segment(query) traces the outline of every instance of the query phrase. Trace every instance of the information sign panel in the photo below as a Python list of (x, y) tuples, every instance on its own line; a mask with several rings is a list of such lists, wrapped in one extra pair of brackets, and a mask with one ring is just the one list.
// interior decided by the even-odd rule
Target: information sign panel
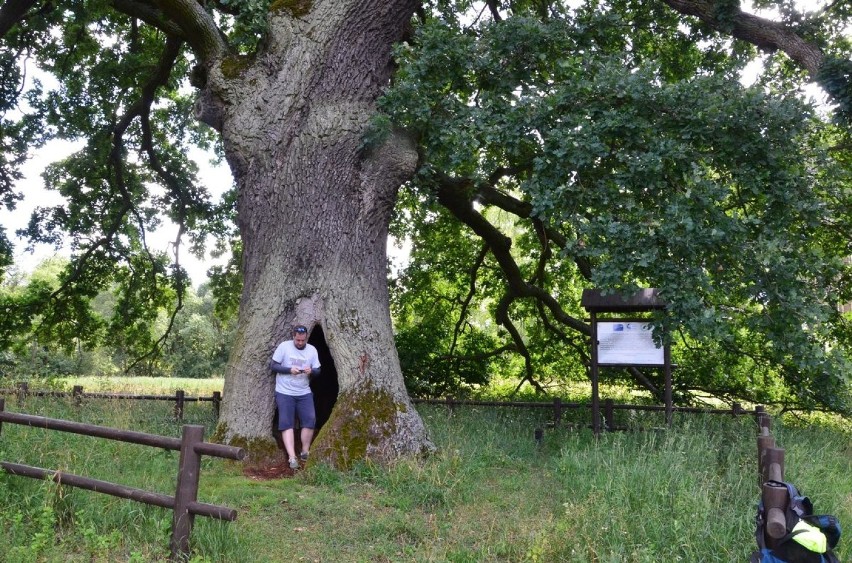
[(652, 326), (644, 321), (597, 321), (598, 350), (597, 361), (599, 365), (664, 365), (664, 347), (656, 345), (652, 338)]

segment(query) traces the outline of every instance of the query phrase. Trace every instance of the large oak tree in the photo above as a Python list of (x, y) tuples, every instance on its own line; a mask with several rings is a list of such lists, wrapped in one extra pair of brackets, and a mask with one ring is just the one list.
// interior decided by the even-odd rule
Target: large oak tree
[[(58, 240), (59, 232), (71, 233), (74, 261), (59, 289), (7, 307), (3, 328), (7, 333), (29, 326), (36, 315), (56, 335), (96, 333), (103, 328), (87, 313), (86, 300), (109, 282), (124, 289), (123, 311), (113, 329), (132, 330), (169, 294), (179, 307), (186, 276), (163, 257), (148, 251), (144, 233), (156, 226), (161, 210), (187, 232), (194, 246), (209, 232), (227, 233), (220, 222), (206, 222), (235, 210), (241, 262), (238, 334), (226, 378), (225, 405), (218, 435), (223, 439), (258, 446), (271, 440), (272, 378), (265, 366), (275, 345), (297, 321), (324, 335), (341, 391), (330, 419), (316, 442), (317, 455), (341, 466), (364, 456), (382, 460), (427, 450), (432, 446), (417, 412), (410, 406), (394, 345), (386, 281), (385, 245), (398, 188), (420, 171), (429, 193), (485, 241), (510, 288), (496, 312), (499, 321), (513, 333), (509, 309), (516, 299), (533, 298), (565, 326), (582, 334), (586, 325), (565, 313), (556, 296), (521, 275), (506, 240), (473, 208), (474, 199), (533, 218), (539, 239), (602, 253), (573, 252), (579, 272), (612, 288), (654, 278), (624, 274), (627, 262), (640, 263), (643, 257), (604, 252), (620, 241), (618, 228), (603, 237), (590, 226), (584, 239), (545, 212), (557, 193), (571, 200), (581, 221), (594, 213), (592, 196), (608, 176), (630, 168), (631, 145), (620, 153), (620, 142), (651, 137), (616, 134), (596, 154), (594, 145), (577, 144), (566, 177), (548, 177), (533, 149), (549, 123), (516, 133), (515, 154), (482, 153), (469, 161), (467, 150), (485, 142), (490, 130), (471, 128), (480, 138), (454, 135), (455, 127), (444, 130), (444, 143), (433, 126), (444, 121), (445, 109), (464, 114), (473, 99), (458, 91), (487, 93), (494, 86), (510, 89), (489, 100), (509, 112), (524, 99), (525, 73), (545, 61), (552, 67), (541, 77), (553, 86), (570, 86), (554, 68), (576, 71), (583, 66), (600, 79), (597, 92), (563, 92), (562, 102), (596, 100), (595, 113), (635, 108), (631, 84), (681, 84), (683, 99), (693, 101), (702, 97), (689, 89), (690, 73), (713, 73), (742, 51), (719, 43), (717, 33), (788, 53), (790, 61), (821, 79), (843, 109), (848, 101), (848, 60), (828, 57), (821, 38), (837, 38), (830, 14), (806, 20), (811, 27), (772, 22), (741, 12), (735, 2), (590, 2), (576, 18), (559, 2), (436, 2), (422, 5), (413, 0), (8, 0), (0, 10), (2, 44), (3, 159), (0, 192), (12, 206), (19, 163), (47, 137), (86, 138), (86, 147), (47, 172), (47, 184), (60, 192), (66, 202), (39, 210), (28, 231), (33, 240)], [(236, 185), (232, 208), (214, 209), (198, 184), (184, 148), (191, 142), (210, 143), (210, 132), (192, 123), (193, 115), (217, 133)], [(501, 53), (500, 42), (464, 53), (493, 66), (479, 75), (492, 83), (468, 84), (459, 60), (430, 60), (428, 25), (453, 31), (444, 37), (446, 46), (464, 38), (494, 38), (502, 33), (509, 50)], [(399, 51), (400, 61), (412, 56), (402, 87), (418, 83), (409, 100), (388, 101), (387, 112), (405, 130), (379, 118), (377, 102), (394, 79), (393, 45), (407, 38), (410, 52)], [(24, 73), (31, 58), (60, 81), (58, 89), (22, 89)], [(525, 196), (513, 197), (498, 181), (523, 167), (531, 182)], [(686, 45), (719, 64), (664, 64)], [(570, 29), (575, 41), (538, 44), (536, 29), (558, 34)], [(596, 26), (609, 16), (624, 25), (622, 36)], [(559, 124), (559, 107), (539, 118)], [(735, 159), (723, 161), (708, 177), (728, 170)], [(683, 174), (688, 154), (669, 171)], [(434, 70), (443, 68), (449, 75), (430, 83)], [(611, 67), (593, 54), (609, 52)], [(644, 62), (662, 59), (657, 73)], [(416, 72), (418, 57), (425, 56), (422, 76)], [(667, 295), (675, 305), (680, 294), (676, 287)], [(676, 263), (689, 267), (681, 248)], [(838, 22), (849, 16), (833, 6)], [(789, 126), (804, 123), (803, 115), (788, 121)], [(470, 13), (470, 21), (459, 23), (459, 13)]]

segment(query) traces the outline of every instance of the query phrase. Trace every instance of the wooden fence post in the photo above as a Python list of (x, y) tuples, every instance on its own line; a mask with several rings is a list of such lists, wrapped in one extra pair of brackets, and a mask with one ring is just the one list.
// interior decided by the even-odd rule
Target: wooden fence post
[(182, 439), (79, 423), (60, 419), (52, 419), (20, 413), (4, 412), (4, 400), (0, 396), (0, 422), (4, 422), (127, 442), (180, 451), (179, 469), (177, 479), (176, 495), (171, 496), (63, 472), (3, 461), (0, 461), (0, 470), (10, 474), (43, 480), (50, 480), (61, 484), (132, 500), (173, 510), (173, 520), (170, 561), (188, 562), (190, 556), (189, 541), (195, 514), (230, 521), (236, 520), (236, 511), (224, 507), (197, 502), (202, 454), (241, 461), (245, 456), (245, 450), (235, 447), (203, 442), (204, 425), (184, 425)]
[(560, 424), (562, 416), (562, 403), (561, 398), (554, 398), (554, 405), (553, 407), (554, 411), (554, 426), (558, 426)]
[(195, 503), (197, 499), (199, 481), (201, 456), (195, 451), (195, 445), (203, 442), (204, 426), (200, 425), (184, 425), (183, 427), (177, 483), (173, 515), (171, 544), (171, 561), (187, 561), (189, 557), (189, 540), (194, 520), (194, 516), (189, 509), (190, 504)]
[(75, 385), (72, 389), (73, 402), (76, 407), (80, 407), (82, 401), (83, 387), (79, 385)]
[(776, 446), (775, 438), (768, 433), (767, 429), (763, 428), (761, 435), (757, 437), (758, 457), (757, 473), (759, 481), (757, 486), (761, 487), (765, 481), (764, 464), (765, 466), (765, 458), (767, 450)]
[(214, 414), (217, 420), (220, 415), (221, 397), (221, 391), (214, 391), (213, 394), (212, 402)]
[(27, 382), (17, 382), (17, 397), (18, 403), (23, 403), (29, 393), (28, 384)]
[(763, 433), (762, 429), (765, 428), (768, 434), (771, 430), (771, 418), (762, 405), (757, 405), (755, 408), (755, 415), (758, 425), (759, 429), (761, 429), (761, 433)]
[(174, 416), (176, 420), (181, 421), (183, 420), (184, 410), (184, 404), (185, 394), (184, 390), (177, 390), (175, 394), (175, 399)]
[(451, 414), (454, 412), (454, 401), (452, 397), (450, 396), (446, 396), (445, 399), (446, 404)]
[(611, 399), (606, 399), (604, 403), (604, 408), (605, 430), (608, 431), (614, 431), (614, 401)]
[(777, 546), (777, 541), (784, 537), (787, 533), (786, 524), (785, 509), (789, 500), (788, 497), (787, 487), (770, 483), (764, 483), (762, 487), (762, 498), (766, 515), (766, 522), (764, 534), (764, 539), (768, 547), (772, 548)]
[(764, 482), (771, 480), (776, 481), (784, 481), (784, 462), (785, 452), (784, 448), (772, 447), (766, 449), (761, 470), (762, 476)]

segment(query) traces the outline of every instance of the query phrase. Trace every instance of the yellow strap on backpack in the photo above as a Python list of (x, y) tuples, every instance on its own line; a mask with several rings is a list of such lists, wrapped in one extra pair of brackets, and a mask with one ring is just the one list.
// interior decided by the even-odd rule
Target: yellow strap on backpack
[(790, 535), (792, 540), (798, 543), (810, 551), (818, 553), (825, 553), (827, 550), (827, 539), (824, 533), (817, 527), (812, 525), (804, 520), (800, 520), (794, 527)]

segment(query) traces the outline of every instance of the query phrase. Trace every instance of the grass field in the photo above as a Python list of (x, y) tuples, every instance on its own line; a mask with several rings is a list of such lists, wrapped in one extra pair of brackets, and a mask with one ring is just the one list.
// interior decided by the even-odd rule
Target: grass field
[[(540, 447), (533, 438), (534, 429), (546, 424), (547, 410), (466, 407), (450, 412), (444, 407), (420, 405), (419, 409), (439, 450), (425, 461), (406, 460), (386, 468), (363, 463), (345, 474), (315, 464), (292, 478), (267, 480), (245, 477), (240, 463), (204, 458), (199, 501), (236, 508), (238, 521), (228, 523), (197, 517), (192, 537), (193, 561), (251, 562), (294, 561), (327, 562), (468, 562), (495, 561), (662, 562), (744, 562), (754, 547), (754, 515), (758, 494), (756, 467), (756, 429), (750, 417), (678, 415), (672, 429), (658, 429), (659, 419), (637, 417), (627, 420), (638, 430), (595, 437), (586, 429), (546, 428)], [(172, 512), (131, 501), (0, 473), (0, 560), (11, 562), (163, 561), (167, 558)], [(173, 495), (178, 453), (4, 423), (0, 437), (0, 459), (79, 474)], [(842, 525), (852, 521), (852, 447), (849, 434), (840, 424), (774, 421), (773, 431), (780, 446), (786, 449), (786, 477), (811, 497), (818, 511), (837, 515)], [(179, 437), (181, 425), (172, 419), (172, 404), (160, 401), (85, 400), (80, 408), (63, 399), (27, 399), (23, 405), (8, 396), (5, 409)], [(209, 403), (188, 403), (184, 423), (205, 424), (209, 436), (215, 423)], [(838, 553), (843, 561), (849, 552), (843, 538)], [(134, 387), (121, 392), (151, 393), (152, 389)]]
[(214, 391), (222, 392), (224, 383), (222, 378), (201, 379), (179, 378), (131, 377), (71, 377), (59, 379), (56, 384), (64, 390), (70, 390), (76, 385), (82, 386), (85, 392), (102, 392), (152, 394), (172, 394), (178, 390), (184, 390), (187, 395), (202, 396), (211, 396)]

